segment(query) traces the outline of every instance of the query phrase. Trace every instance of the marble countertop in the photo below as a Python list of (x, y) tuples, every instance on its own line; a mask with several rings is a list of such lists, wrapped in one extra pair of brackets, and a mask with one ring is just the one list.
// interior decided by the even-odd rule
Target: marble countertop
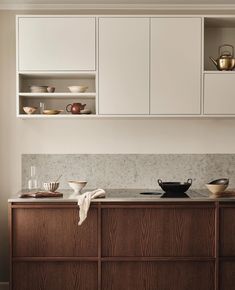
[[(143, 189), (106, 189), (106, 197), (102, 198), (98, 198), (91, 201), (94, 202), (196, 202), (200, 201), (209, 202), (219, 201), (228, 202), (235, 202), (235, 197), (231, 197), (215, 198), (210, 197), (208, 191), (204, 189), (200, 190), (201, 189), (195, 190), (188, 190), (187, 194), (190, 198), (160, 198), (163, 194), (162, 190), (157, 191), (161, 194), (157, 195), (143, 195), (139, 193), (144, 192), (155, 192), (157, 190)], [(39, 203), (46, 202), (44, 203), (53, 202), (76, 202), (76, 198), (71, 198), (73, 191), (65, 189), (67, 190), (60, 190), (61, 193), (63, 193), (63, 197), (57, 198), (18, 198), (21, 193), (29, 192), (26, 190), (21, 190), (18, 194), (14, 195), (7, 200), (11, 203), (30, 202)]]

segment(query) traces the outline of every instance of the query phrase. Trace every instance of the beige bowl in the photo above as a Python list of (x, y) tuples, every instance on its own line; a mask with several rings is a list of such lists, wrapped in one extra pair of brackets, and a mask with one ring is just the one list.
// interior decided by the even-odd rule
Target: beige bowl
[(213, 194), (215, 195), (225, 191), (225, 190), (228, 186), (228, 184), (206, 184), (207, 189)]
[(47, 86), (30, 86), (30, 92), (35, 93), (43, 93), (47, 92)]
[(43, 186), (46, 191), (55, 192), (59, 187), (59, 182), (46, 182), (48, 183), (43, 183)]
[(29, 114), (34, 114), (37, 109), (37, 107), (23, 107), (23, 109), (25, 113), (31, 115)]
[(70, 86), (68, 87), (70, 91), (70, 92), (75, 93), (83, 93), (89, 88), (86, 86), (81, 86), (83, 85), (79, 86)]

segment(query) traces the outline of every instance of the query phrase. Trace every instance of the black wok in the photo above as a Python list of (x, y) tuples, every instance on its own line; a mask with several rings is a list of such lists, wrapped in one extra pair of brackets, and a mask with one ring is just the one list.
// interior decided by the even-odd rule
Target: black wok
[(192, 179), (188, 179), (187, 182), (162, 182), (162, 180), (160, 179), (158, 179), (158, 183), (160, 187), (161, 187), (164, 192), (169, 193), (181, 194), (186, 192), (190, 187), (192, 183)]

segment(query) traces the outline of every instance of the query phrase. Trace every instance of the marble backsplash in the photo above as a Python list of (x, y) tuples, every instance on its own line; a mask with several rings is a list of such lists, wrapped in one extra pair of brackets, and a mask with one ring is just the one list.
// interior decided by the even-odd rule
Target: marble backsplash
[(69, 188), (67, 180), (88, 180), (87, 188), (94, 188), (98, 187), (105, 188), (128, 188), (153, 189), (157, 187), (157, 179), (160, 178), (164, 181), (185, 181), (189, 178), (193, 178), (193, 183), (192, 188), (202, 188), (206, 182), (222, 177), (226, 177), (230, 178), (230, 185), (235, 188), (235, 154), (80, 154), (22, 154), (22, 188), (27, 188), (27, 182), (29, 178), (30, 170), (30, 166), (36, 166), (38, 179), (39, 183), (55, 180), (59, 175), (63, 174), (60, 183), (60, 188)]

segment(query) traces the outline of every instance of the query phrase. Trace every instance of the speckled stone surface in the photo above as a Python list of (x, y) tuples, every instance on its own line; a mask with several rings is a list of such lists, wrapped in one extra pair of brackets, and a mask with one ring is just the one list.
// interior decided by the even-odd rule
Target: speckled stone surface
[(157, 179), (159, 178), (165, 181), (185, 181), (189, 178), (193, 178), (193, 183), (192, 188), (204, 188), (205, 183), (213, 179), (224, 177), (230, 178), (230, 187), (235, 187), (235, 154), (140, 154), (67, 154), (63, 155), (51, 154), (24, 154), (22, 157), (22, 188), (27, 188), (27, 182), (29, 178), (30, 166), (35, 165), (37, 169), (39, 183), (53, 181), (61, 174), (63, 175), (60, 181), (60, 188), (69, 188), (67, 180), (88, 180), (88, 188), (97, 188), (97, 187), (114, 189), (117, 188), (139, 188), (148, 189), (158, 188)]
[[(164, 193), (161, 191), (156, 191), (157, 194), (145, 195), (140, 194), (142, 191), (147, 192), (150, 190), (132, 189), (105, 189), (106, 194), (105, 197), (97, 198), (92, 200), (92, 202), (103, 202), (101, 203), (110, 202), (170, 202), (213, 202), (217, 201), (228, 202), (235, 202), (235, 197), (230, 196), (232, 197), (215, 198), (210, 195), (207, 190), (200, 189), (198, 190), (187, 190), (187, 197), (178, 197), (162, 198)], [(63, 193), (63, 197), (57, 198), (19, 198), (20, 193), (28, 192), (25, 190), (9, 198), (8, 202), (17, 202), (15, 203), (24, 202), (31, 202), (35, 203), (40, 202), (38, 203), (57, 202), (55, 203), (62, 202), (77, 202), (77, 198), (74, 198), (73, 191), (61, 189), (60, 192)], [(85, 192), (86, 190), (82, 191)]]

